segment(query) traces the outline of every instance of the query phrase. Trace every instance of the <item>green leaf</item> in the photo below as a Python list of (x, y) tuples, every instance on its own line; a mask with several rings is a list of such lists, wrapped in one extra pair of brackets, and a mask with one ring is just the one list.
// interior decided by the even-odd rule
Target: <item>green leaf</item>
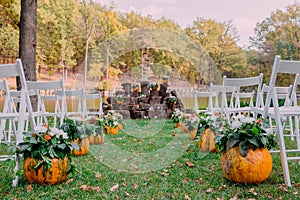
[(260, 147), (259, 143), (257, 142), (256, 138), (251, 138), (247, 139), (247, 140), (256, 147)]

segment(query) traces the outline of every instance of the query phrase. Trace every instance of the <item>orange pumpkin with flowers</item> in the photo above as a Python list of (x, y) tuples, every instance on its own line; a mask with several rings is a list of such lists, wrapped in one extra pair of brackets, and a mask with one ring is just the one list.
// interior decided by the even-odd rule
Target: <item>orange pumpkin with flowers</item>
[(239, 115), (232, 118), (229, 125), (229, 122), (219, 130), (219, 134), (216, 138), (215, 142), (217, 147), (222, 154), (221, 159), (221, 167), (226, 179), (236, 182), (253, 184), (262, 182), (268, 178), (272, 171), (272, 158), (268, 149), (273, 148), (277, 143), (273, 134), (267, 133), (268, 127), (261, 119), (254, 119), (254, 118), (242, 115)]

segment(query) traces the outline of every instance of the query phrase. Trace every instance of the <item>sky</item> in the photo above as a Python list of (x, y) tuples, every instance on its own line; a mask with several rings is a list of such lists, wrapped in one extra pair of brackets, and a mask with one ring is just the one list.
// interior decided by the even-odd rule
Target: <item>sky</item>
[(271, 13), (277, 10), (285, 10), (286, 6), (291, 4), (298, 0), (96, 0), (103, 5), (111, 6), (113, 2), (117, 10), (124, 12), (134, 11), (144, 16), (151, 15), (153, 19), (158, 19), (163, 16), (174, 21), (184, 28), (192, 26), (193, 22), (197, 17), (210, 18), (215, 20), (218, 22), (222, 22), (232, 20), (233, 24), (237, 29), (240, 39), (238, 45), (242, 47), (247, 47), (249, 44), (249, 37), (254, 35), (254, 29), (257, 23), (258, 23), (271, 16)]

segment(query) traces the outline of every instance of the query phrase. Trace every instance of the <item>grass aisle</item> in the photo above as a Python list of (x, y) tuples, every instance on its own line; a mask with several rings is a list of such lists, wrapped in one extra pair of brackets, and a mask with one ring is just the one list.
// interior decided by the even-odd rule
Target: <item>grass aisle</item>
[(299, 199), (300, 167), (296, 161), (290, 165), (291, 176), (294, 187), (286, 189), (283, 185), (283, 178), (279, 154), (272, 154), (274, 164), (272, 174), (268, 180), (258, 185), (251, 185), (237, 184), (226, 180), (221, 171), (219, 154), (206, 154), (199, 151), (196, 144), (191, 141), (187, 135), (183, 135), (175, 131), (173, 122), (169, 121), (142, 121), (127, 121), (122, 131), (116, 135), (106, 135), (104, 145), (91, 145), (89, 155), (82, 157), (74, 157), (73, 161), (77, 168), (77, 172), (68, 176), (68, 180), (61, 184), (50, 186), (41, 186), (37, 184), (29, 184), (22, 173), (18, 187), (14, 188), (11, 186), (12, 174), (9, 162), (0, 163), (0, 199), (6, 199), (129, 199), (232, 199)]

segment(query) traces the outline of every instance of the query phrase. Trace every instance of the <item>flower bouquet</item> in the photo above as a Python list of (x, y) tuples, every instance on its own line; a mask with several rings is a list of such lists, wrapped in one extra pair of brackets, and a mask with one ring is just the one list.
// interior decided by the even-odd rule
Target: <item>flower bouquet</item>
[(67, 174), (73, 170), (73, 165), (71, 164), (71, 160), (70, 155), (74, 147), (74, 146), (70, 141), (67, 133), (62, 130), (55, 128), (50, 128), (45, 124), (36, 127), (33, 132), (25, 132), (24, 141), (18, 144), (16, 151), (24, 155), (24, 163), (23, 167), (25, 176), (27, 180), (31, 183), (36, 181), (40, 184), (54, 184), (59, 183), (65, 180), (67, 176)]

